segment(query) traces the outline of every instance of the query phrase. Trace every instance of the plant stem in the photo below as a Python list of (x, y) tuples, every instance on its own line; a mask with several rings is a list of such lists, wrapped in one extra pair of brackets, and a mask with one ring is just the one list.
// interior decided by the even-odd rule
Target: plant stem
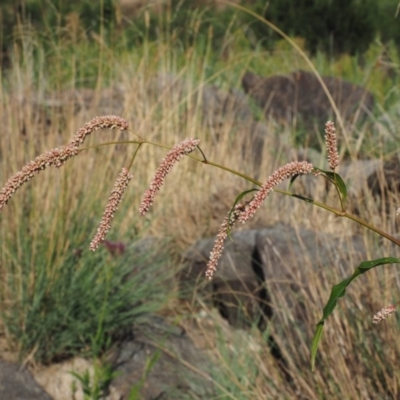
[[(340, 217), (344, 217), (349, 219), (384, 237), (398, 246), (400, 246), (400, 240), (385, 232), (364, 220), (343, 210), (339, 210), (324, 203), (319, 202), (315, 200), (301, 196), (279, 189), (274, 188), (273, 191), (284, 195), (294, 197), (307, 202), (324, 209)], [(217, 163), (211, 161), (205, 158), (204, 153), (203, 155), (203, 159), (191, 154), (187, 155), (187, 156), (201, 163), (215, 167), (231, 173), (237, 176), (241, 177), (258, 186), (262, 186), (261, 182), (245, 174)], [(124, 143), (127, 144), (139, 144), (139, 145), (135, 153), (135, 157), (142, 144), (148, 144), (163, 148), (170, 150), (172, 147), (155, 142), (143, 140), (133, 141), (109, 142), (81, 149), (84, 150), (107, 145)]]

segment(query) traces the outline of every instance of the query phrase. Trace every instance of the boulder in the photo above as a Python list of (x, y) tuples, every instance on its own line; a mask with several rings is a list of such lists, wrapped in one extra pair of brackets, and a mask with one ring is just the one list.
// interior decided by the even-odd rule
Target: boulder
[[(41, 366), (33, 371), (34, 376), (37, 382), (51, 395), (54, 400), (68, 400), (72, 399), (77, 400), (85, 400), (85, 395), (81, 383), (73, 373), (83, 377), (87, 372), (93, 382), (94, 370), (92, 362), (81, 357), (76, 357), (62, 362), (52, 364), (48, 366)], [(106, 399), (109, 400), (115, 400), (113, 399)]]
[[(245, 73), (242, 79), (242, 85), (245, 91), (264, 111), (266, 117), (271, 117), (284, 122), (291, 122), (299, 114), (307, 126), (313, 126), (314, 121), (323, 128), (325, 122), (335, 117), (334, 111), (328, 98), (319, 81), (313, 73), (300, 70), (286, 76), (277, 75), (266, 78), (261, 77), (250, 72)], [(372, 113), (374, 106), (374, 96), (364, 88), (341, 79), (323, 75), (322, 79), (327, 87), (344, 121), (353, 123), (364, 121)]]
[[(323, 281), (332, 274), (332, 285), (337, 283), (335, 277), (339, 274), (344, 278), (349, 276), (358, 264), (366, 258), (366, 250), (362, 236), (344, 237), (340, 238), (323, 232), (316, 232), (305, 229), (294, 229), (286, 225), (280, 224), (274, 227), (263, 229), (257, 232), (255, 245), (256, 249), (254, 254), (258, 261), (270, 302), (264, 305), (265, 313), (271, 315), (278, 310), (285, 309), (297, 318), (296, 324), (301, 327), (306, 321), (304, 303), (312, 288), (312, 282), (319, 279)], [(302, 267), (307, 264), (307, 268)]]
[(400, 178), (399, 165), (400, 163), (399, 154), (395, 154), (387, 160), (380, 162), (377, 167), (368, 177), (367, 180), (368, 187), (372, 193), (375, 203), (380, 206), (381, 211), (386, 212), (394, 216), (396, 211), (400, 206), (399, 196), (400, 192)]
[(187, 105), (188, 110), (197, 110), (197, 106), (200, 105), (203, 123), (210, 128), (218, 128), (220, 125), (235, 121), (253, 120), (252, 115), (247, 98), (242, 92), (236, 89), (223, 90), (214, 85), (206, 84), (197, 84), (191, 81), (169, 73), (160, 73), (149, 80), (148, 87), (148, 93), (158, 101), (164, 97), (166, 101), (170, 101), (175, 105), (181, 102)]
[[(214, 238), (201, 240), (187, 250), (183, 257), (184, 267), (180, 275), (180, 285), (183, 296), (188, 296), (188, 289), (194, 290), (193, 286), (198, 282), (195, 290), (215, 306), (217, 306), (220, 312), (234, 327), (241, 328), (257, 323), (261, 329), (265, 326), (266, 320), (272, 316), (276, 307), (281, 308), (282, 298), (289, 308), (293, 307), (300, 320), (303, 310), (299, 299), (300, 288), (303, 296), (303, 288), (309, 286), (309, 274), (316, 276), (325, 267), (335, 268), (347, 276), (365, 257), (366, 253), (362, 237), (356, 236), (339, 238), (329, 234), (305, 229), (295, 229), (282, 223), (268, 228), (236, 232), (231, 233), (232, 240), (228, 239), (213, 280), (207, 281), (204, 276), (209, 255), (214, 243)], [(311, 264), (313, 268), (307, 268), (307, 274), (302, 266), (306, 263)]]
[(394, 154), (390, 159), (383, 161), (377, 159), (377, 168), (369, 175), (367, 180), (368, 186), (371, 190), (374, 195), (381, 196), (388, 195), (390, 191), (398, 197), (400, 190), (400, 174), (399, 170), (400, 158), (399, 159), (400, 154)]
[(196, 347), (192, 341), (182, 328), (169, 324), (161, 318), (155, 316), (150, 323), (147, 330), (142, 327), (140, 332), (136, 332), (133, 339), (128, 339), (120, 344), (115, 351), (114, 365), (117, 376), (112, 382), (111, 386), (112, 392), (119, 394), (121, 399), (128, 399), (131, 391), (136, 390), (140, 397), (136, 397), (144, 400), (159, 399), (181, 399), (186, 398), (209, 399), (213, 397), (214, 389), (211, 379), (207, 377), (207, 373), (198, 373), (198, 371), (208, 371), (212, 370), (212, 364), (206, 355)]
[(232, 326), (242, 328), (250, 325), (259, 318), (259, 304), (264, 300), (259, 297), (262, 293), (260, 284), (253, 270), (253, 254), (255, 247), (256, 230), (250, 230), (232, 233), (232, 240), (227, 239), (224, 252), (220, 260), (217, 271), (212, 281), (206, 280), (205, 275), (206, 265), (214, 243), (214, 238), (205, 239), (201, 240), (187, 250), (183, 256), (183, 268), (179, 276), (180, 288), (182, 296), (191, 298), (194, 288), (207, 300), (217, 307), (222, 315), (227, 319)]
[[(114, 343), (103, 360), (111, 368), (113, 376), (111, 382), (107, 382), (101, 398), (105, 400), (123, 400), (131, 398), (130, 394), (135, 391), (134, 399), (139, 398), (144, 400), (194, 398), (207, 400), (213, 396), (215, 388), (207, 374), (214, 366), (206, 353), (197, 347), (183, 328), (169, 323), (161, 317), (153, 316), (147, 322), (118, 342)], [(88, 396), (83, 391), (81, 382), (74, 375), (84, 376), (88, 374), (90, 381), (90, 386), (94, 387), (96, 372), (94, 363), (81, 357), (76, 357), (69, 360), (38, 368), (35, 372), (35, 379), (57, 400), (82, 400)], [(26, 395), (25, 397), (0, 397), (9, 400), (39, 399), (44, 400), (52, 398), (43, 396)], [(97, 378), (110, 378), (97, 372)]]
[(20, 365), (0, 360), (0, 399), (15, 400), (52, 400), (49, 394), (42, 389), (34, 379), (30, 372)]

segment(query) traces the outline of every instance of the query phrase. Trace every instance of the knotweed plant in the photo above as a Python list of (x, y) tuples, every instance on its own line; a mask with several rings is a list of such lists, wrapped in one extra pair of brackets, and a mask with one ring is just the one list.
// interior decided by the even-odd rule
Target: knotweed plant
[[(122, 167), (113, 187), (96, 233), (90, 244), (90, 250), (95, 251), (102, 242), (108, 248), (112, 248), (116, 251), (115, 245), (105, 239), (111, 227), (114, 216), (123, 198), (124, 193), (129, 189), (129, 182), (135, 176), (129, 172), (137, 157), (140, 149), (145, 144), (165, 148), (169, 150), (157, 169), (146, 191), (138, 208), (139, 215), (145, 215), (154, 203), (156, 195), (162, 188), (172, 168), (185, 156), (207, 165), (222, 169), (239, 176), (260, 187), (239, 193), (231, 209), (220, 226), (205, 272), (205, 277), (211, 280), (218, 271), (218, 262), (224, 250), (225, 242), (236, 222), (245, 223), (256, 214), (269, 196), (274, 193), (289, 196), (324, 209), (340, 217), (345, 217), (371, 230), (399, 246), (400, 240), (383, 231), (358, 217), (346, 211), (347, 190), (344, 181), (336, 171), (340, 158), (338, 152), (336, 130), (333, 122), (328, 121), (325, 126), (325, 136), (329, 171), (321, 169), (306, 161), (298, 161), (290, 162), (277, 169), (264, 182), (260, 182), (240, 172), (208, 160), (200, 145), (200, 141), (195, 138), (188, 138), (170, 147), (140, 138), (126, 142), (137, 146), (129, 167)], [(62, 147), (53, 149), (38, 156), (21, 168), (21, 170), (9, 178), (0, 191), (0, 210), (9, 202), (13, 194), (38, 173), (49, 167), (61, 168), (70, 158), (77, 156), (84, 150), (80, 148), (87, 136), (100, 129), (129, 130), (128, 122), (117, 116), (97, 116), (79, 129), (71, 141)], [(314, 369), (315, 358), (325, 322), (335, 309), (338, 299), (344, 296), (346, 288), (356, 277), (373, 268), (383, 264), (400, 263), (400, 258), (388, 257), (363, 262), (357, 267), (352, 275), (333, 287), (328, 301), (323, 310), (323, 315), (317, 326), (311, 347), (311, 365)], [(316, 200), (296, 194), (291, 191), (295, 180), (301, 175), (311, 175), (321, 177), (334, 186), (339, 200), (340, 207), (336, 208)], [(377, 323), (387, 318), (395, 312), (398, 303), (385, 307), (374, 316), (371, 322)], [(290, 183), (288, 190), (282, 190), (277, 186), (288, 179)], [(256, 191), (252, 198), (241, 200)]]

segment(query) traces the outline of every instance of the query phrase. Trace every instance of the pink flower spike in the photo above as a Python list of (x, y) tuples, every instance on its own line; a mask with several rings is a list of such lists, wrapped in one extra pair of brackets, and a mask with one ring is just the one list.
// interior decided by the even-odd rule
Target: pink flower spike
[(263, 203), (269, 195), (273, 190), (273, 188), (285, 180), (296, 175), (303, 175), (310, 174), (313, 169), (313, 165), (305, 161), (300, 162), (292, 162), (285, 165), (274, 172), (267, 180), (253, 198), (248, 204), (238, 218), (239, 222), (244, 223), (255, 214), (258, 209)]
[(332, 121), (328, 121), (325, 125), (325, 134), (326, 132), (325, 138), (326, 142), (327, 150), (328, 161), (330, 169), (335, 170), (339, 163), (339, 156), (337, 148), (337, 140), (335, 127), (333, 122)]
[(18, 172), (9, 178), (5, 185), (0, 191), (0, 210), (4, 207), (12, 196), (23, 184), (27, 182), (37, 174), (48, 167), (53, 166), (59, 168), (69, 159), (77, 155), (78, 153), (78, 147), (70, 144), (69, 145), (55, 148), (40, 155), (28, 163)]
[(98, 247), (104, 240), (106, 235), (109, 230), (116, 211), (117, 210), (122, 198), (122, 196), (126, 190), (129, 182), (133, 177), (126, 168), (123, 168), (116, 181), (112, 190), (101, 221), (94, 238), (93, 239), (90, 244), (90, 250), (95, 251)]
[(200, 142), (200, 140), (191, 138), (188, 138), (177, 144), (168, 152), (166, 156), (163, 160), (158, 168), (152, 181), (149, 187), (144, 194), (139, 210), (141, 215), (145, 215), (154, 201), (155, 196), (162, 186), (164, 182), (165, 178), (175, 164), (185, 155), (187, 155), (194, 151)]
[(396, 311), (396, 306), (391, 304), (381, 310), (373, 316), (373, 323), (376, 324), (385, 319), (386, 319)]
[(233, 210), (228, 213), (221, 225), (218, 232), (212, 251), (211, 251), (205, 274), (207, 278), (211, 280), (217, 269), (218, 262), (222, 255), (224, 248), (226, 239), (230, 230), (233, 226), (237, 220), (240, 214), (243, 210), (245, 206), (244, 204), (237, 204)]
[(122, 131), (127, 130), (129, 126), (126, 120), (118, 116), (112, 115), (107, 116), (97, 116), (87, 123), (81, 128), (78, 130), (70, 144), (77, 146), (83, 143), (86, 137), (90, 134), (100, 129), (118, 129)]

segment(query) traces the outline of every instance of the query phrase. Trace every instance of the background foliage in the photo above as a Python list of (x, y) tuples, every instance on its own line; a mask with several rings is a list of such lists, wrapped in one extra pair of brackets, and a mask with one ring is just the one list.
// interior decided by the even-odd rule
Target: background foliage
[[(52, 35), (70, 25), (72, 20), (77, 17), (84, 28), (85, 33), (89, 38), (93, 32), (98, 32), (102, 29), (108, 30), (110, 43), (118, 43), (118, 38), (109, 33), (113, 27), (123, 25), (127, 33), (128, 42), (132, 45), (145, 39), (155, 39), (160, 33), (160, 27), (168, 25), (169, 32), (178, 38), (184, 38), (183, 45), (192, 45), (193, 40), (203, 36), (205, 41), (212, 31), (214, 48), (222, 48), (230, 30), (243, 30), (252, 41), (270, 49), (280, 37), (260, 21), (232, 7), (224, 7), (218, 11), (206, 1), (194, 2), (190, 0), (166, 0), (164, 7), (166, 12), (154, 12), (155, 7), (138, 6), (131, 15), (121, 15), (118, 0), (104, 0), (96, 2), (88, 0), (73, 0), (66, 2), (53, 0), (4, 0), (0, 7), (0, 29), (4, 52), (12, 44), (18, 24), (28, 22), (44, 35)], [(240, 2), (243, 6), (265, 17), (289, 35), (304, 38), (308, 49), (313, 53), (320, 51), (333, 55), (345, 53), (354, 54), (361, 54), (367, 50), (372, 41), (379, 37), (384, 43), (392, 41), (398, 46), (400, 42), (400, 18), (396, 13), (398, 0), (386, 0), (377, 2), (373, 0), (301, 0), (297, 1), (285, 0), (254, 0)], [(148, 13), (147, 17), (143, 18), (144, 11)], [(158, 23), (160, 19), (164, 20), (163, 25)]]

